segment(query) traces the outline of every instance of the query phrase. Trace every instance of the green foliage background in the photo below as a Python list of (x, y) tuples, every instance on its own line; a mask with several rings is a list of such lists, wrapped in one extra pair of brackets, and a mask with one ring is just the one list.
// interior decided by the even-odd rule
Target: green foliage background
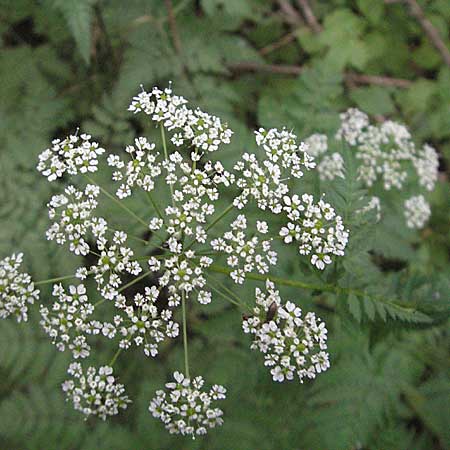
[[(39, 328), (36, 309), (28, 326), (5, 320), (0, 322), (0, 450), (196, 449), (422, 450), (450, 448), (449, 330), (450, 212), (450, 71), (404, 3), (375, 0), (310, 0), (322, 30), (316, 33), (306, 23), (296, 1), (242, 0), (173, 0), (173, 22), (164, 0), (0, 0), (0, 257), (22, 249), (26, 255), (27, 267), (36, 280), (73, 272), (76, 262), (57, 246), (46, 242), (44, 233), (48, 223), (45, 205), (54, 188), (35, 172), (37, 156), (54, 138), (73, 132), (78, 125), (99, 139), (105, 148), (118, 152), (138, 133), (154, 136), (153, 128), (125, 111), (129, 100), (143, 83), (147, 88), (173, 80), (175, 91), (207, 110), (227, 120), (235, 133), (233, 143), (222, 154), (228, 165), (253, 144), (252, 128), (291, 126), (301, 138), (318, 131), (328, 133), (335, 131), (339, 112), (353, 104), (376, 117), (392, 118), (407, 124), (419, 141), (429, 141), (441, 154), (440, 181), (431, 198), (433, 214), (429, 225), (418, 234), (407, 230), (401, 222), (402, 211), (391, 210), (376, 227), (359, 223), (355, 215), (361, 194), (352, 173), (351, 156), (347, 155), (347, 181), (319, 187), (316, 180), (303, 181), (316, 191), (326, 191), (352, 230), (350, 251), (335, 270), (319, 276), (307, 270), (294, 251), (281, 254), (277, 275), (294, 280), (304, 280), (324, 284), (340, 279), (341, 294), (284, 287), (281, 294), (323, 317), (331, 330), (329, 339), (332, 368), (312, 383), (275, 385), (240, 330), (240, 313), (217, 300), (207, 308), (190, 310), (192, 370), (228, 387), (225, 426), (196, 441), (171, 437), (147, 411), (149, 400), (171, 372), (181, 366), (182, 345), (164, 349), (159, 359), (149, 361), (139, 352), (129, 352), (117, 362), (117, 370), (135, 402), (128, 411), (108, 422), (85, 420), (66, 405), (59, 386), (64, 377), (69, 357), (56, 351)], [(420, 0), (423, 10), (449, 49), (450, 11), (448, 0)], [(362, 82), (355, 74), (380, 75), (405, 80), (401, 87)], [(109, 359), (111, 350), (100, 345), (96, 350), (99, 363)], [(250, 298), (254, 285), (238, 289), (243, 298)], [(50, 302), (49, 290), (43, 290), (42, 302)], [(145, 207), (137, 199), (131, 208)]]

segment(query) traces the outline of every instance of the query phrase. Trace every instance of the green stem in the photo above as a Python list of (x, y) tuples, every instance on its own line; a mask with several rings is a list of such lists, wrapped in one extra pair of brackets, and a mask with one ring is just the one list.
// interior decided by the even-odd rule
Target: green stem
[(66, 275), (68, 276), (63, 276), (55, 278), (48, 279), (35, 282), (34, 283), (35, 286), (48, 284), (60, 281), (76, 278), (76, 276), (74, 275)]
[(108, 365), (111, 367), (113, 366), (118, 357), (122, 351), (124, 349), (120, 348), (116, 351), (116, 352)]
[(233, 299), (221, 291), (210, 284), (207, 286), (218, 294), (222, 296), (223, 298), (236, 306), (240, 307), (238, 308), (243, 308), (243, 306), (245, 306), (245, 310), (249, 310), (250, 308)]
[(130, 209), (126, 206), (113, 195), (103, 188), (96, 183), (92, 178), (85, 174), (84, 176), (89, 180), (89, 182), (97, 186), (98, 186), (102, 193), (108, 197), (109, 199), (113, 201), (125, 211), (147, 228), (149, 226), (148, 225), (143, 219), (138, 216)]
[(147, 276), (153, 272), (150, 270), (149, 270), (136, 278), (125, 285), (118, 289), (118, 292), (121, 292), (125, 290), (129, 287), (137, 283)]
[[(276, 284), (300, 288), (305, 289), (325, 291), (332, 292), (345, 292), (347, 289), (331, 285), (317, 285), (303, 282), (295, 280), (286, 279), (269, 275), (265, 275), (252, 273), (246, 273), (245, 277), (252, 280), (261, 281), (265, 281), (268, 279)], [(212, 265), (207, 268), (213, 272), (225, 274), (229, 275), (232, 271), (231, 269), (224, 267), (216, 265)]]
[[(163, 124), (161, 123), (160, 129), (161, 131), (162, 142), (163, 142), (164, 155), (167, 163), (169, 162), (167, 146), (166, 141), (165, 133)], [(171, 183), (169, 186), (171, 194), (172, 201), (172, 205), (174, 205), (173, 192), (173, 187)]]
[(185, 370), (185, 374), (187, 378), (190, 378), (189, 367), (188, 349), (187, 330), (186, 309), (186, 304), (185, 293), (186, 292), (182, 291), (182, 306), (183, 328), (183, 336), (184, 356)]
[(213, 222), (208, 225), (205, 229), (206, 233), (208, 231), (214, 226), (234, 208), (234, 206), (232, 202)]
[(146, 191), (147, 197), (155, 210), (160, 219), (164, 221), (164, 217), (161, 211), (156, 203), (153, 198), (153, 197), (150, 192)]

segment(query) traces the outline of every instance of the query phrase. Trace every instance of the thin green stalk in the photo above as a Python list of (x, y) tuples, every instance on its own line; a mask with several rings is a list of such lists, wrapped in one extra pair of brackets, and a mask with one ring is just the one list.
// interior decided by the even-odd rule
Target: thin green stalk
[[(242, 308), (244, 305), (239, 302), (236, 301), (221, 291), (210, 284), (207, 286), (218, 294), (222, 296), (223, 298), (236, 306), (239, 306), (237, 307)], [(250, 308), (246, 306), (245, 308), (246, 310), (250, 309)]]
[(125, 285), (118, 289), (118, 292), (121, 292), (125, 290), (129, 287), (137, 283), (147, 276), (153, 272), (150, 270), (137, 277), (136, 278)]
[[(265, 275), (252, 273), (246, 273), (245, 277), (252, 280), (261, 281), (265, 281), (268, 279), (276, 284), (300, 288), (305, 289), (314, 290), (318, 290), (332, 292), (341, 292), (347, 290), (338, 286), (326, 285), (317, 285), (303, 282), (295, 280), (286, 279), (269, 275)], [(225, 274), (229, 275), (232, 270), (228, 268), (221, 266), (216, 265), (212, 265), (207, 268), (213, 272)]]
[(231, 203), (213, 222), (208, 225), (205, 229), (206, 233), (208, 231), (214, 226), (234, 208), (234, 205)]
[[(161, 123), (160, 127), (162, 140), (163, 143), (164, 155), (167, 162), (169, 161), (165, 133), (163, 124)], [(174, 205), (173, 188), (172, 184), (169, 185), (172, 201), (172, 205)]]
[(164, 221), (164, 217), (160, 209), (154, 200), (153, 197), (150, 192), (146, 191), (147, 197), (155, 210), (160, 219)]
[(185, 295), (184, 291), (182, 291), (182, 306), (183, 328), (183, 336), (184, 356), (185, 370), (185, 374), (187, 378), (190, 378), (189, 367), (188, 349), (187, 330), (186, 308), (186, 304)]
[(111, 367), (113, 366), (121, 352), (122, 352), (123, 349), (121, 348), (119, 348), (116, 352), (108, 365)]
[(68, 276), (63, 276), (55, 278), (48, 279), (35, 282), (34, 283), (35, 286), (48, 284), (60, 281), (76, 278), (76, 276), (74, 275), (66, 275)]
[(93, 184), (94, 184), (99, 187), (99, 188), (103, 194), (107, 196), (109, 199), (113, 201), (125, 211), (147, 228), (148, 224), (141, 218), (137, 215), (130, 209), (117, 199), (116, 197), (100, 186), (91, 178), (87, 175), (83, 175)]

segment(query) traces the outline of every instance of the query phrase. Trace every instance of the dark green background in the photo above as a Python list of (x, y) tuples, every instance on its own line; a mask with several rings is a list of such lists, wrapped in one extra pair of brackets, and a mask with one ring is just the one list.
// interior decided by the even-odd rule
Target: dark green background
[[(429, 225), (418, 234), (405, 229), (401, 210), (393, 207), (374, 231), (353, 229), (355, 186), (319, 186), (313, 179), (298, 184), (299, 191), (311, 189), (345, 193), (343, 207), (354, 240), (338, 271), (341, 284), (381, 291), (402, 306), (419, 308), (431, 317), (429, 325), (410, 324), (383, 305), (377, 313), (358, 299), (286, 288), (281, 294), (327, 319), (332, 368), (314, 382), (275, 384), (241, 332), (239, 312), (217, 300), (207, 308), (191, 307), (190, 316), (191, 368), (210, 382), (226, 384), (225, 426), (196, 441), (170, 436), (147, 411), (149, 400), (173, 370), (181, 368), (182, 344), (165, 348), (157, 360), (148, 360), (138, 351), (127, 352), (114, 367), (135, 402), (128, 411), (106, 422), (86, 420), (65, 403), (60, 388), (69, 359), (56, 351), (39, 328), (36, 308), (27, 326), (8, 319), (0, 322), (0, 450), (131, 449), (312, 450), (450, 449), (448, 298), (449, 276), (450, 70), (404, 3), (387, 4), (380, 0), (313, 0), (309, 1), (322, 29), (315, 34), (306, 23), (298, 2), (258, 0), (172, 0), (174, 23), (168, 19), (168, 2), (161, 0), (0, 0), (0, 258), (19, 250), (24, 250), (27, 268), (36, 280), (71, 273), (78, 262), (63, 249), (44, 240), (48, 221), (45, 203), (62, 185), (50, 186), (35, 170), (37, 157), (53, 138), (73, 133), (78, 127), (94, 136), (110, 151), (119, 152), (139, 133), (159, 141), (152, 125), (126, 111), (129, 100), (143, 83), (147, 89), (173, 81), (174, 91), (227, 121), (235, 132), (232, 144), (219, 157), (229, 166), (242, 152), (254, 148), (251, 130), (260, 125), (293, 128), (300, 138), (314, 132), (333, 133), (338, 123), (338, 112), (355, 105), (376, 119), (389, 118), (408, 124), (418, 142), (429, 142), (440, 152), (440, 181), (430, 198), (433, 212)], [(307, 270), (295, 251), (280, 253), (277, 274), (287, 278), (325, 282), (333, 281), (333, 271), (317, 276)], [(449, 49), (449, 0), (435, 0), (418, 2)], [(403, 80), (400, 87), (368, 83), (356, 75), (380, 75)], [(106, 363), (114, 350), (103, 342), (95, 348), (95, 362)], [(243, 288), (231, 287), (249, 302), (255, 283)], [(42, 302), (50, 303), (49, 289), (43, 289)], [(129, 205), (137, 210), (145, 204), (135, 199)], [(107, 187), (110, 173), (99, 174)], [(115, 217), (126, 226), (126, 218)]]

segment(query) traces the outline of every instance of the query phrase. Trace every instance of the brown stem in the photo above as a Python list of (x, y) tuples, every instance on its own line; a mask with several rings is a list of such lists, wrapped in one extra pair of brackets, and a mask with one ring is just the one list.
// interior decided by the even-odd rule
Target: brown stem
[(450, 68), (450, 51), (446, 46), (439, 33), (429, 20), (425, 16), (424, 12), (416, 0), (405, 0), (405, 2), (409, 7), (410, 13), (419, 23), (425, 33), (428, 37), (432, 44), (437, 50), (441, 55), (446, 65)]
[(168, 17), (168, 21), (174, 47), (177, 54), (180, 55), (182, 52), (181, 41), (178, 32), (175, 16), (173, 9), (172, 0), (164, 0), (166, 6)]
[(320, 33), (323, 29), (319, 22), (317, 20), (309, 4), (308, 0), (297, 0), (297, 2), (309, 27), (310, 27), (315, 34)]
[(280, 7), (280, 11), (281, 11), (286, 22), (287, 22), (292, 25), (298, 25), (303, 22), (301, 15), (298, 12), (290, 3), (288, 0), (278, 0), (278, 3)]
[[(227, 67), (231, 72), (238, 74), (248, 72), (255, 72), (297, 76), (302, 73), (304, 69), (302, 66), (292, 65), (286, 65), (264, 64), (249, 61), (247, 62), (240, 62), (228, 64)], [(412, 82), (409, 80), (376, 75), (369, 75), (359, 74), (351, 72), (347, 72), (344, 76), (347, 83), (351, 84), (388, 86), (402, 88), (407, 88), (411, 86)]]

